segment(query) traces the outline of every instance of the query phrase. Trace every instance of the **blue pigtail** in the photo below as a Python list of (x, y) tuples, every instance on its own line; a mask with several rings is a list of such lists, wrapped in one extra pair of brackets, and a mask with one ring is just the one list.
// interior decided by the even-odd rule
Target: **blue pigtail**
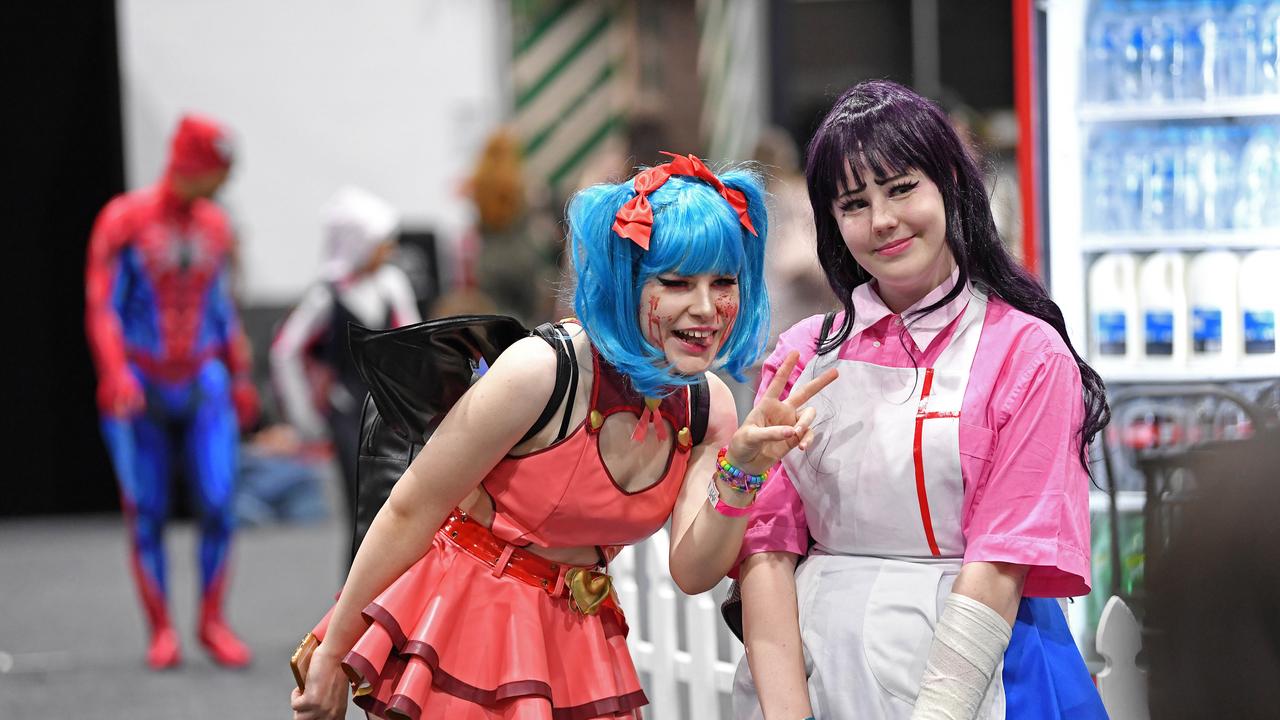
[(733, 330), (716, 357), (723, 368), (739, 381), (745, 381), (744, 371), (753, 366), (766, 347), (769, 323), (769, 305), (763, 274), (767, 219), (763, 187), (758, 174), (740, 169), (719, 175), (726, 186), (744, 192), (756, 236), (744, 229), (729, 203), (708, 183), (688, 176), (673, 176), (648, 197), (655, 217), (648, 252), (611, 230), (618, 209), (634, 196), (632, 181), (614, 185), (598, 185), (582, 190), (571, 200), (568, 211), (571, 240), (571, 257), (576, 277), (574, 309), (601, 355), (630, 379), (636, 390), (650, 397), (662, 396), (696, 379), (674, 373), (661, 350), (648, 343), (640, 330), (639, 303), (642, 287), (652, 276), (669, 272), (684, 275), (716, 273), (738, 276), (740, 303)]

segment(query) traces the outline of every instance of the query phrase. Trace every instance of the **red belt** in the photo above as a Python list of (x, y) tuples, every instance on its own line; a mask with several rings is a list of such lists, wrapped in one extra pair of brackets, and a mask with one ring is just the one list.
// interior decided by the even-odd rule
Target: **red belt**
[(593, 614), (602, 606), (621, 614), (612, 591), (611, 581), (607, 574), (596, 572), (595, 566), (571, 566), (549, 560), (504, 541), (460, 510), (455, 509), (444, 522), (438, 533), (468, 554), (492, 568), (495, 576), (506, 575), (521, 582), (541, 589), (554, 597), (567, 597), (575, 609), (586, 614)]

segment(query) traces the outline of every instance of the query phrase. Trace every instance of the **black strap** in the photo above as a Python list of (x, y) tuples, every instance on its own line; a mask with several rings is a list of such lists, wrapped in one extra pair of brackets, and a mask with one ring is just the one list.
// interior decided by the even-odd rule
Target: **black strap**
[(837, 311), (832, 310), (825, 314), (818, 339), (817, 346), (819, 347), (825, 343), (833, 326)]
[(709, 391), (705, 374), (699, 378), (697, 383), (689, 386), (690, 414), (690, 428), (692, 436), (692, 445), (696, 447), (702, 443), (705, 438), (708, 423), (709, 411)]
[(556, 329), (561, 334), (560, 339), (564, 349), (564, 357), (568, 357), (569, 370), (568, 393), (561, 426), (555, 441), (557, 442), (567, 437), (570, 427), (570, 422), (573, 412), (579, 378), (579, 370), (571, 338), (561, 325), (557, 325)]
[[(526, 442), (546, 426), (558, 409), (567, 388), (572, 392), (577, 383), (577, 369), (571, 346), (567, 350), (557, 326), (551, 323), (543, 323), (532, 332), (551, 345), (556, 352), (557, 358), (556, 383), (552, 394), (538, 419), (517, 444)], [(572, 385), (570, 381), (571, 374), (573, 378)], [(563, 427), (561, 437), (564, 432)]]

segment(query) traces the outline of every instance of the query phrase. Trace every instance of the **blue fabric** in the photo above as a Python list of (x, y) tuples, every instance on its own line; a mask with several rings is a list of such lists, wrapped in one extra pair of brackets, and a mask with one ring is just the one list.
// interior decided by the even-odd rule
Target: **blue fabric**
[(1066, 619), (1056, 599), (1048, 598), (1022, 598), (1009, 646), (1006, 651), (1003, 674), (1007, 720), (1083, 720), (1106, 719), (1107, 715), (1095, 686), (1067, 625)]
[(322, 490), (322, 480), (314, 466), (290, 458), (256, 453), (250, 448), (241, 452), (239, 479), (235, 502), (235, 516), (239, 526), (265, 525), (279, 521), (304, 523), (321, 521), (328, 517), (328, 509)]
[[(163, 531), (169, 512), (170, 459), (180, 457), (199, 512), (201, 533), (200, 554), (202, 589), (207, 590), (224, 567), (233, 527), (233, 506), (238, 448), (237, 422), (230, 392), (230, 376), (220, 360), (208, 360), (189, 383), (167, 383), (151, 380), (132, 368), (145, 393), (146, 407), (139, 415), (125, 420), (103, 415), (101, 427), (127, 509), (126, 515), (140, 564), (163, 597), (166, 589)], [(179, 430), (180, 453), (171, 448), (174, 429)]]

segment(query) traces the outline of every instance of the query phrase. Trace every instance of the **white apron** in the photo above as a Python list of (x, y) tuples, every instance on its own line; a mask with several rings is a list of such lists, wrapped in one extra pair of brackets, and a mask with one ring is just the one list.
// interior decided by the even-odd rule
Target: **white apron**
[[(959, 415), (985, 316), (986, 296), (968, 288), (969, 301), (953, 337), (932, 368), (893, 368), (837, 358), (838, 352), (815, 356), (796, 383), (801, 384), (829, 367), (838, 367), (841, 376), (813, 400), (818, 411), (814, 441), (808, 452), (791, 451), (782, 462), (804, 505), (809, 531), (816, 544), (796, 572), (797, 598), (809, 691), (815, 717), (825, 720), (871, 720), (879, 718), (910, 718), (940, 611), (961, 566), (965, 544), (960, 525), (964, 491), (959, 448)], [(763, 718), (744, 656), (735, 678), (733, 706), (737, 718)], [(998, 668), (979, 717), (1003, 720), (1005, 706)]]

